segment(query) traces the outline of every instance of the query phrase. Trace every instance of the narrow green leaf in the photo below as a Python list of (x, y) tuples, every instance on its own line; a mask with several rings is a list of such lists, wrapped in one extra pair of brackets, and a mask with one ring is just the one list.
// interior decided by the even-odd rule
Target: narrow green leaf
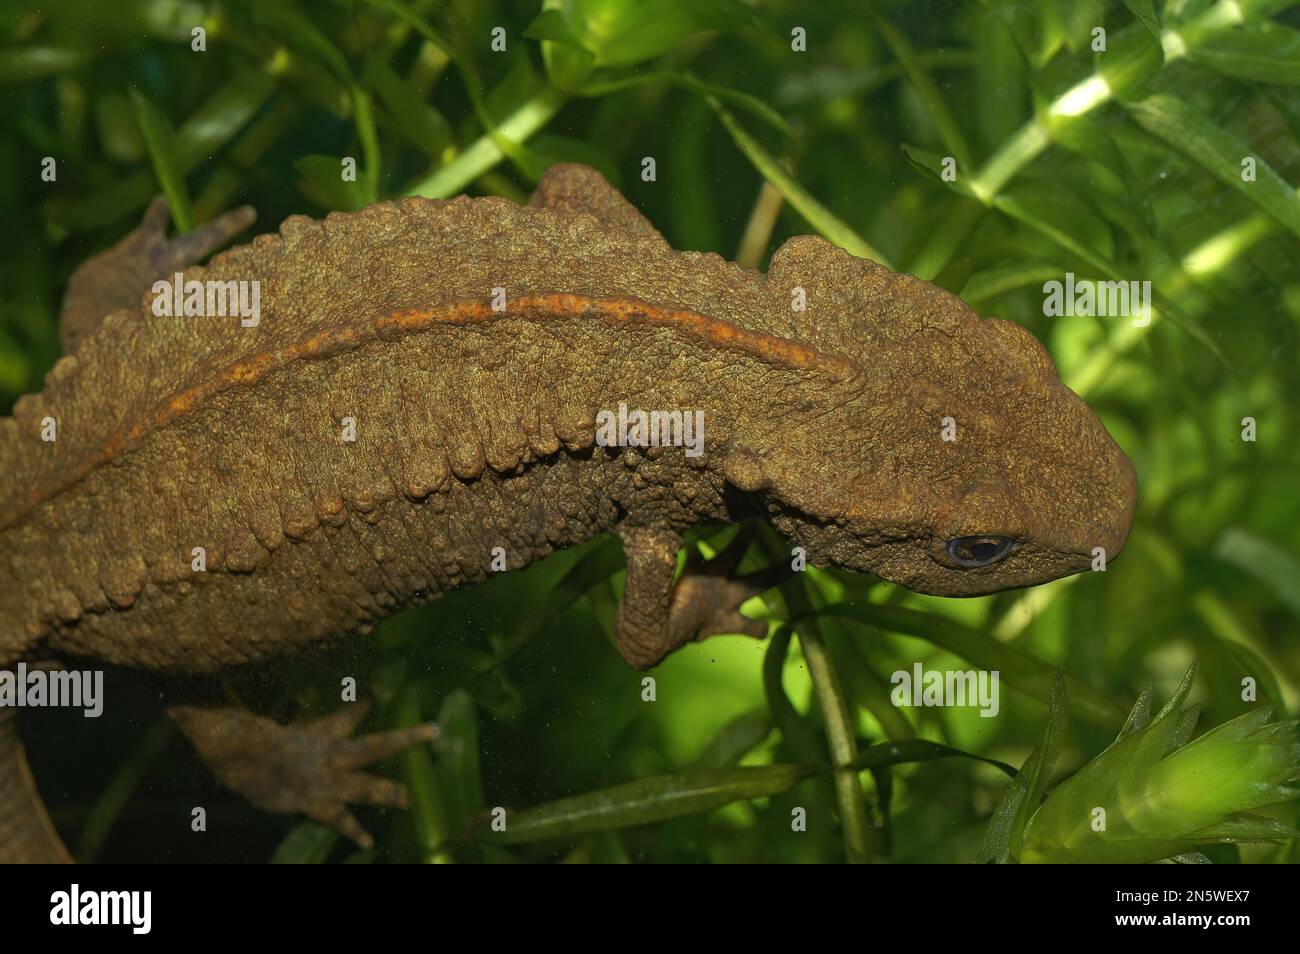
[[(444, 845), (458, 834), (453, 828), (444, 810), (440, 796), (438, 776), (429, 745), (410, 746), (401, 753), (402, 776), (410, 799), (410, 817), (414, 823), (422, 861), (428, 863), (444, 862), (452, 860)], [(403, 728), (417, 725), (426, 720), (421, 709), (419, 694), (414, 684), (408, 684), (403, 690), (393, 714), (393, 728)]]
[(541, 11), (526, 27), (523, 32), (524, 37), (541, 41), (555, 42), (567, 45), (590, 54), (590, 51), (561, 10), (552, 8)]
[(456, 837), (467, 829), (471, 821), (485, 806), (481, 777), (477, 712), (473, 698), (466, 691), (457, 689), (447, 697), (438, 713), (437, 722), (439, 731), (432, 747), (436, 756), (435, 773), (441, 798), (441, 813), (447, 824), (449, 836)]
[(301, 51), (326, 67), (342, 82), (351, 85), (353, 78), (352, 71), (347, 59), (326, 34), (316, 27), (312, 19), (289, 0), (278, 0), (273, 3), (259, 3), (252, 6), (254, 20), (269, 29), (291, 47)]
[(1153, 0), (1124, 0), (1125, 5), (1133, 16), (1141, 22), (1153, 39), (1159, 42), (1161, 38), (1161, 26), (1155, 8)]
[(1300, 618), (1300, 561), (1278, 545), (1238, 527), (1230, 527), (1221, 535), (1214, 548), (1215, 556), (1244, 570), (1270, 586), (1276, 593), (1281, 602)]
[(751, 136), (742, 128), (729, 111), (714, 98), (710, 98), (710, 103), (737, 145), (764, 178), (827, 240), (854, 255), (888, 265), (888, 261), (884, 255), (864, 240), (850, 227), (814, 198)]
[(382, 163), (378, 136), (375, 126), (369, 95), (359, 86), (352, 86), (351, 91), (353, 106), (353, 118), (362, 147), (364, 162), (363, 174), (358, 180), (362, 185), (364, 204), (373, 203), (378, 197), (378, 186)]
[(992, 301), (1007, 293), (1030, 287), (1041, 288), (1044, 283), (1053, 280), (1059, 280), (1068, 269), (1062, 266), (1032, 262), (1022, 262), (983, 270), (971, 275), (960, 291), (961, 298), (973, 306), (979, 303)]
[(355, 211), (367, 204), (367, 188), (360, 175), (354, 180), (343, 180), (340, 156), (308, 155), (294, 161), (294, 166), (301, 178), (297, 184), (300, 191), (310, 199), (326, 209), (345, 211)]
[(710, 97), (743, 110), (785, 136), (793, 136), (793, 131), (784, 117), (760, 98), (739, 90), (702, 81), (687, 70), (657, 70), (642, 72), (612, 80), (589, 83), (583, 86), (579, 92), (583, 96), (602, 96), (624, 89), (642, 85), (660, 82), (670, 83), (706, 99)]
[[(224, 146), (258, 111), (276, 88), (275, 79), (260, 69), (242, 69), (226, 82), (181, 124), (175, 135), (176, 151), (181, 171), (188, 173)], [(141, 172), (104, 185), (87, 195), (52, 198), (47, 207), (50, 218), (70, 230), (84, 231), (109, 225), (140, 210), (157, 190), (152, 173)]]
[(393, 71), (386, 61), (376, 57), (368, 61), (363, 77), (367, 86), (374, 91), (392, 118), (394, 128), (403, 136), (419, 147), (429, 158), (436, 159), (452, 138), (450, 126), (442, 114), (413, 91), (410, 85)]
[(882, 35), (901, 65), (909, 83), (917, 94), (939, 137), (963, 170), (967, 167), (972, 158), (967, 141), (936, 84), (918, 60), (912, 47), (904, 35), (883, 17), (872, 14), (872, 21), (878, 32)]
[(579, 0), (570, 7), (570, 22), (586, 48), (595, 53), (597, 67), (617, 67), (630, 66), (667, 52), (689, 37), (704, 31), (729, 29), (750, 22), (754, 16), (740, 0), (657, 0), (653, 4), (628, 0)]
[(763, 665), (763, 683), (769, 712), (773, 722), (781, 732), (786, 745), (800, 761), (809, 764), (824, 764), (827, 760), (825, 748), (815, 733), (791, 703), (785, 693), (782, 683), (782, 676), (793, 634), (789, 626), (784, 623), (775, 629), (769, 639)]
[(341, 835), (332, 828), (314, 821), (304, 820), (293, 827), (277, 846), (270, 859), (270, 864), (324, 864)]
[(971, 198), (976, 198), (966, 185), (963, 174), (964, 168), (959, 161), (951, 173), (945, 160), (951, 157), (943, 157), (929, 150), (906, 143), (900, 143), (900, 149), (905, 158), (918, 170), (927, 174), (959, 194)]
[(67, 73), (91, 59), (91, 52), (83, 48), (47, 46), (26, 46), (0, 50), (0, 85), (14, 85), (31, 83), (44, 77)]
[(507, 814), (506, 831), (494, 832), (484, 826), (476, 834), (481, 841), (514, 844), (556, 838), (569, 838), (594, 832), (644, 825), (710, 810), (738, 800), (768, 797), (788, 791), (804, 779), (817, 773), (814, 769), (791, 764), (723, 769), (689, 769), (675, 774), (655, 776)]
[[(1048, 664), (939, 614), (883, 604), (833, 604), (818, 610), (819, 614), (849, 618), (873, 627), (922, 638), (961, 656), (979, 668), (999, 672), (1008, 685), (1045, 702), (1049, 702), (1056, 671)], [(1066, 675), (1067, 688), (1075, 713), (1101, 727), (1117, 729), (1124, 723), (1125, 710), (1098, 692)]]
[(815, 616), (806, 616), (795, 624), (802, 652), (812, 680), (835, 770), (833, 775), (846, 854), (849, 863), (858, 863), (870, 857), (871, 829), (866, 814), (866, 802), (854, 763), (858, 756), (856, 732), (833, 660), (821, 636), (819, 622)]
[(1045, 793), (1062, 746), (1068, 724), (1068, 695), (1063, 673), (1057, 670), (1051, 687), (1048, 722), (1042, 741), (1023, 770), (1027, 783), (1025, 792), (1011, 825), (1010, 851), (1012, 855), (1018, 855), (1021, 839), (1030, 819), (1036, 811)]
[(1300, 85), (1300, 31), (1271, 21), (1245, 24), (1233, 29), (1209, 36), (1192, 45), (1188, 51), (1188, 58), (1193, 62), (1229, 76), (1263, 83), (1293, 85)]
[(876, 744), (862, 751), (851, 764), (862, 771), (900, 764), (916, 763), (949, 758), (966, 758), (991, 765), (1013, 778), (1018, 774), (1014, 767), (1003, 762), (923, 739), (905, 739)]
[(182, 233), (187, 232), (192, 228), (192, 208), (177, 150), (175, 134), (165, 118), (148, 99), (133, 87), (130, 92), (136, 111), (137, 118), (154, 170), (159, 185), (167, 197), (171, 216), (178, 231)]
[[(1185, 155), (1276, 219), (1297, 236), (1300, 236), (1300, 196), (1292, 186), (1246, 144), (1191, 105), (1170, 94), (1157, 94), (1127, 106), (1134, 119), (1151, 134)], [(1243, 159), (1254, 159), (1255, 181), (1243, 181)]]
[(765, 709), (757, 709), (739, 716), (724, 725), (709, 742), (695, 763), (695, 767), (710, 768), (724, 768), (733, 766), (765, 740), (772, 733), (773, 725), (770, 713)]

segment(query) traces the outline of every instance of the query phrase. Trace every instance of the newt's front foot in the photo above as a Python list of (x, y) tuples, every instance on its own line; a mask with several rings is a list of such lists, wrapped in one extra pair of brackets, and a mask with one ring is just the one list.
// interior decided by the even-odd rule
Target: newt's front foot
[(741, 577), (732, 576), (752, 537), (753, 526), (744, 527), (730, 546), (710, 561), (702, 561), (696, 553), (691, 556), (680, 579), (674, 581), (677, 553), (683, 541), (678, 533), (646, 527), (625, 529), (622, 534), (627, 562), (627, 574), (616, 625), (618, 648), (626, 663), (637, 669), (650, 669), (687, 642), (727, 633), (764, 637), (768, 628), (764, 621), (747, 618), (739, 612), (741, 604), (775, 585), (790, 572), (782, 567)]
[(347, 808), (350, 803), (402, 808), (408, 805), (405, 785), (358, 771), (363, 766), (436, 737), (437, 729), (429, 724), (353, 738), (352, 734), (365, 716), (369, 705), (356, 702), (320, 719), (284, 726), (239, 708), (210, 709), (182, 706), (167, 709), (221, 783), (262, 809), (279, 812), (301, 812), (311, 819), (331, 826), (365, 849), (372, 846), (373, 840)]

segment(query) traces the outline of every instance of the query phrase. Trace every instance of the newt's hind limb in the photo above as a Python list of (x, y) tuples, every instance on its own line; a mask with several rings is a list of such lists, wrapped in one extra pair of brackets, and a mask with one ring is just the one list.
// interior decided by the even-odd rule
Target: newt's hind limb
[(347, 807), (358, 804), (405, 808), (408, 796), (403, 784), (358, 771), (365, 765), (436, 737), (437, 729), (428, 724), (352, 738), (352, 734), (364, 719), (369, 705), (356, 702), (320, 719), (285, 726), (240, 708), (207, 709), (182, 705), (167, 709), (220, 782), (245, 797), (257, 807), (274, 812), (301, 812), (313, 820), (329, 825), (365, 849), (374, 842)]
[(106, 316), (116, 310), (134, 309), (145, 292), (157, 280), (198, 262), (252, 224), (257, 216), (251, 206), (243, 206), (227, 212), (183, 235), (167, 240), (168, 204), (160, 194), (154, 198), (146, 210), (140, 225), (112, 247), (84, 262), (71, 276), (63, 298), (60, 320), (60, 338), (64, 354), (73, 354), (80, 342), (94, 332)]

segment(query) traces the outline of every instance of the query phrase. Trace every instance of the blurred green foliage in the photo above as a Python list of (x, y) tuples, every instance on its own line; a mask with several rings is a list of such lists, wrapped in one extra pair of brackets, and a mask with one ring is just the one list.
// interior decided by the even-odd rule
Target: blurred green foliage
[[(1284, 717), (1300, 708), (1300, 377), (1296, 373), (1300, 293), (1300, 16), (1283, 0), (888, 2), (749, 0), (226, 0), (53, 1), (6, 4), (0, 16), (0, 207), (7, 254), (0, 258), (0, 410), (34, 389), (57, 355), (58, 297), (72, 269), (133, 227), (150, 195), (165, 190), (180, 230), (247, 201), (268, 229), (290, 213), (356, 208), (379, 197), (494, 193), (521, 201), (549, 163), (574, 159), (600, 168), (679, 248), (715, 251), (759, 268), (784, 237), (808, 231), (959, 292), (978, 312), (1021, 322), (1049, 347), (1066, 382), (1086, 397), (1137, 465), (1141, 493), (1127, 552), (1110, 568), (1030, 590), (960, 601), (922, 597), (873, 579), (812, 570), (753, 610), (780, 620), (766, 645), (734, 636), (686, 648), (655, 670), (655, 702), (608, 646), (622, 560), (608, 539), (402, 615), (324, 655), (236, 674), (232, 688), (261, 710), (284, 716), (333, 708), (341, 675), (356, 674), (379, 703), (372, 721), (392, 725), (437, 718), (441, 740), (391, 762), (413, 794), (409, 813), (365, 814), (379, 847), (354, 854), (327, 829), (255, 813), (216, 785), (158, 723), (157, 692), (144, 676), (113, 674), (120, 700), (90, 732), (80, 719), (27, 720), (30, 755), (59, 825), (84, 858), (123, 859), (970, 861), (1000, 800), (1002, 848), (1028, 837), (1041, 857), (1080, 820), (1060, 814), (1099, 759), (1030, 825), (1037, 799), (1105, 748), (1146, 685), (1171, 698), (1195, 657), (1200, 676), (1189, 690), (1205, 728), (1272, 707)], [(890, 675), (919, 661), (929, 668), (997, 668), (1009, 690), (993, 720), (970, 708), (897, 709), (889, 703)], [(1070, 272), (1082, 278), (1152, 281), (1156, 308), (1148, 328), (1117, 318), (1044, 317), (1042, 284)], [(1295, 839), (1203, 848), (1214, 861), (1297, 861)], [(510, 808), (510, 838), (493, 838), (482, 821), (492, 806)], [(1264, 809), (1277, 832), (1295, 823), (1294, 801)], [(996, 763), (1028, 764), (1009, 791), (1004, 766), (958, 757), (935, 742)], [(209, 835), (188, 837), (191, 805), (209, 807)], [(745, 566), (773, 559), (775, 543), (764, 535)], [(356, 158), (357, 181), (339, 182), (340, 156)], [(1245, 677), (1258, 682), (1259, 702), (1242, 701)], [(640, 177), (644, 156), (657, 159), (655, 182)], [(40, 177), (44, 157), (57, 161), (55, 182)], [(1245, 417), (1257, 422), (1257, 441), (1241, 439)]]

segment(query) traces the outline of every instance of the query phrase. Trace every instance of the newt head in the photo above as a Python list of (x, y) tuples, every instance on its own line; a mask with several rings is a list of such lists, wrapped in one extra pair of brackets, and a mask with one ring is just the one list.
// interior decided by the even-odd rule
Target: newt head
[[(977, 317), (958, 297), (928, 283), (799, 239), (817, 258), (819, 282), (834, 281), (842, 315), (819, 329), (819, 347), (853, 361), (861, 370), (792, 440), (767, 439), (761, 457), (745, 466), (764, 470), (763, 484), (776, 528), (806, 550), (809, 563), (867, 571), (922, 593), (968, 597), (1041, 583), (1105, 565), (1123, 549), (1135, 514), (1136, 484), (1133, 466), (1091, 409), (1062, 383), (1049, 354), (1029, 331), (1011, 322)], [(773, 276), (791, 268), (788, 249), (773, 264)], [(806, 257), (802, 274), (811, 282)]]

